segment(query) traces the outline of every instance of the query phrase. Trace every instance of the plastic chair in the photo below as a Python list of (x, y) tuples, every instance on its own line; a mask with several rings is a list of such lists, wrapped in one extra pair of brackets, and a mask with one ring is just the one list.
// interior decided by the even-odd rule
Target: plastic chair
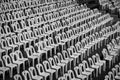
[(27, 41), (25, 39), (22, 33), (20, 33), (16, 36), (19, 36), (19, 41), (22, 43), (24, 43), (24, 49), (30, 46), (30, 43)]
[(7, 66), (6, 68), (5, 66), (2, 59), (0, 59), (0, 70), (3, 76), (3, 80), (7, 80), (5, 79), (10, 78), (10, 70)]
[(74, 67), (74, 71), (75, 71), (76, 78), (78, 78), (82, 80), (88, 80), (87, 76), (84, 75), (83, 76), (79, 67)]
[(72, 52), (71, 48), (69, 48), (67, 49), (69, 56), (70, 54), (70, 57), (74, 58), (74, 60), (75, 66), (79, 64), (80, 57), (78, 57), (80, 56)]
[(61, 67), (61, 71), (62, 73), (60, 74), (64, 75), (65, 71), (66, 73), (68, 69), (67, 70), (67, 65), (66, 64), (61, 62), (57, 55), (54, 55), (54, 59), (56, 64), (57, 65)]
[(7, 36), (6, 41), (9, 47), (12, 47), (13, 51), (12, 49), (13, 52), (17, 50), (18, 50), (19, 46), (15, 44), (13, 44), (12, 38), (8, 37)]
[(26, 48), (25, 51), (26, 55), (25, 53), (26, 57), (27, 59), (28, 57), (30, 64), (30, 66), (35, 66), (35, 64), (38, 64), (39, 60), (39, 56), (34, 55), (31, 49), (32, 48)]
[(110, 80), (115, 80), (115, 77), (113, 73), (112, 72), (108, 72), (108, 73)]
[(87, 72), (83, 64), (81, 63), (80, 62), (79, 67), (80, 69), (82, 74), (87, 76), (88, 78), (88, 80), (92, 80), (92, 76), (91, 72)]
[(79, 44), (75, 44), (76, 52), (80, 54), (81, 55), (80, 58), (82, 62), (83, 58), (84, 60), (85, 54), (80, 51), (81, 48)]
[(96, 65), (98, 65), (100, 67), (99, 72), (99, 74), (101, 74), (103, 70), (103, 62), (102, 64), (98, 62), (97, 63), (97, 58), (94, 54), (92, 57), (93, 61), (95, 64)]
[(115, 80), (119, 80), (120, 79), (120, 75), (119, 77), (117, 70), (114, 68), (112, 68), (112, 71), (115, 77)]
[(17, 70), (18, 73), (23, 72), (21, 71), (25, 70), (25, 66), (23, 62), (18, 60), (17, 58), (17, 54), (15, 53), (10, 53), (10, 55), (11, 59), (14, 64), (17, 64), (18, 67)]
[(47, 57), (48, 52), (42, 49), (44, 48), (41, 48), (42, 44), (40, 42), (35, 44), (35, 48), (36, 52), (39, 52), (37, 53), (41, 54), (41, 59), (42, 61), (48, 59), (48, 55)]
[(43, 65), (45, 69), (45, 71), (50, 73), (51, 75), (51, 80), (53, 80), (57, 78), (56, 71), (55, 69), (51, 69), (51, 67), (48, 61), (43, 61)]
[(12, 37), (11, 37), (14, 44), (18, 45), (18, 50), (24, 50), (25, 48), (25, 47), (24, 43), (23, 43), (19, 41), (19, 37), (16, 35), (12, 35)]
[(95, 69), (96, 73), (95, 71), (96, 75), (96, 77), (98, 77), (100, 69), (101, 68), (97, 65), (95, 65), (95, 64), (92, 59), (93, 58), (88, 58), (88, 61), (91, 68)]
[(96, 53), (96, 58), (98, 63), (103, 64), (103, 68), (104, 66), (103, 71), (107, 70), (106, 69), (106, 61), (105, 60), (101, 60), (99, 55), (100, 54)]
[(6, 40), (2, 39), (0, 40), (1, 44), (1, 48), (5, 50), (6, 50), (6, 54), (8, 54), (12, 52), (12, 48), (10, 47), (8, 47)]
[(82, 63), (84, 68), (87, 72), (91, 72), (93, 78), (94, 76), (95, 78), (95, 70), (92, 68), (90, 68), (87, 61), (83, 60)]
[(37, 74), (36, 69), (34, 67), (30, 67), (29, 69), (30, 75), (31, 73), (31, 78), (35, 80), (43, 80), (43, 77), (38, 75)]
[(107, 43), (107, 48), (110, 55), (113, 56), (114, 62), (115, 64), (115, 61), (118, 61), (118, 55), (116, 51), (117, 50), (113, 50), (111, 45), (113, 45), (109, 43), (108, 45)]
[(18, 68), (16, 64), (13, 64), (9, 56), (8, 55), (4, 55), (6, 56), (3, 56), (3, 61), (5, 62), (5, 66), (10, 68), (10, 77), (13, 77), (14, 74), (19, 73), (17, 72), (17, 68)]
[(108, 61), (109, 67), (110, 69), (113, 63), (113, 57), (109, 55), (108, 54), (106, 49), (103, 49), (102, 52), (103, 56), (106, 61)]
[(53, 58), (49, 58), (48, 60), (51, 66), (51, 68), (55, 69), (56, 70), (56, 74), (57, 78), (60, 77), (62, 72), (61, 71), (61, 67), (56, 65), (55, 60)]
[(67, 67), (66, 69), (69, 70), (71, 66), (70, 65), (70, 61), (63, 58), (63, 57), (61, 53), (57, 53), (58, 58), (60, 59), (61, 63), (65, 63)]
[(37, 64), (36, 66), (36, 70), (40, 76), (43, 76), (44, 80), (50, 80), (51, 78), (50, 73), (45, 72), (45, 70), (42, 64)]
[(70, 63), (70, 69), (71, 69), (75, 66), (74, 59), (75, 58), (69, 57), (69, 56), (68, 52), (64, 50), (63, 52), (62, 50), (62, 54), (64, 59), (69, 61)]
[(70, 77), (71, 80), (82, 80), (77, 78), (76, 79), (74, 72), (71, 70), (69, 70), (68, 73)]
[(17, 50), (15, 53), (15, 55), (17, 55), (18, 62), (19, 61), (23, 62), (23, 63), (25, 67), (25, 69), (28, 69), (26, 68), (30, 66), (30, 62), (29, 62), (28, 58), (24, 58), (23, 55), (21, 51)]

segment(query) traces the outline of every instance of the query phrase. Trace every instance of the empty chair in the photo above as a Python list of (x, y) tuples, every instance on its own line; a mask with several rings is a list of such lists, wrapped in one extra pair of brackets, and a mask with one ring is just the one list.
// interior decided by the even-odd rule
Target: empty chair
[(43, 80), (43, 77), (38, 75), (36, 71), (35, 67), (31, 67), (30, 66), (29, 71), (31, 75), (31, 78), (35, 80)]
[(49, 75), (51, 74), (47, 72), (45, 72), (45, 70), (42, 64), (37, 64), (36, 66), (36, 70), (38, 73), (38, 75), (43, 76), (43, 79), (46, 80), (51, 80), (52, 78), (50, 77), (53, 77)]
[(99, 72), (99, 74), (101, 74), (103, 69), (103, 62), (102, 64), (98, 62), (97, 63), (97, 59), (95, 55), (92, 56), (93, 62), (96, 64), (94, 65), (98, 65), (100, 67)]
[(98, 63), (103, 64), (104, 68), (103, 69), (105, 72), (106, 68), (106, 61), (105, 60), (101, 60), (99, 54), (96, 53), (96, 58)]
[(5, 66), (2, 59), (0, 59), (0, 69), (1, 73), (3, 76), (3, 80), (7, 80), (5, 79), (10, 78), (10, 70), (7, 66), (6, 68)]
[(14, 80), (23, 80), (21, 75), (20, 74), (16, 74), (15, 76), (14, 74)]
[(88, 72), (91, 72), (93, 78), (94, 76), (95, 78), (95, 70), (94, 69), (89, 67), (88, 62), (85, 60), (82, 61), (84, 69)]
[(45, 71), (50, 73), (51, 75), (51, 80), (55, 80), (57, 78), (56, 71), (55, 69), (52, 69), (48, 61), (43, 61), (43, 65), (45, 69)]
[(12, 47), (8, 47), (6, 40), (2, 39), (0, 39), (1, 48), (5, 50), (6, 50), (6, 54), (8, 54), (12, 52)]
[(18, 50), (16, 51), (15, 52), (15, 53), (17, 56), (18, 61), (24, 62), (23, 63), (25, 67), (26, 70), (30, 65), (29, 59), (28, 58), (24, 58), (22, 52)]
[(108, 73), (110, 80), (115, 80), (115, 77), (113, 73), (112, 72), (108, 72)]
[(25, 66), (23, 62), (18, 60), (17, 58), (17, 54), (13, 52), (14, 53), (10, 53), (10, 55), (11, 59), (14, 64), (17, 64), (18, 68), (17, 67), (17, 72), (20, 73), (24, 70), (25, 70)]
[(62, 75), (60, 74), (64, 72), (61, 72), (61, 66), (57, 66), (55, 62), (54, 58), (50, 57), (48, 60), (51, 66), (51, 68), (52, 68), (56, 70), (56, 74), (57, 78), (61, 76)]
[(69, 70), (68, 73), (70, 77), (71, 80), (82, 80), (77, 78), (76, 79), (74, 72), (71, 70)]
[(101, 68), (97, 65), (94, 64), (96, 63), (94, 63), (92, 58), (88, 58), (88, 61), (91, 68), (95, 69), (96, 73), (95, 71), (96, 75), (97, 78), (99, 74), (99, 70)]
[(68, 60), (70, 63), (70, 69), (73, 69), (74, 65), (75, 67), (74, 58), (70, 57), (67, 51), (63, 50), (65, 51), (62, 51), (62, 54), (65, 60)]
[(92, 76), (91, 72), (86, 71), (86, 70), (83, 64), (81, 63), (80, 62), (79, 67), (80, 69), (82, 74), (87, 76), (88, 78), (88, 80), (92, 80)]
[(82, 80), (88, 80), (87, 76), (82, 74), (82, 73), (79, 67), (77, 66), (78, 67), (74, 67), (74, 71), (75, 71), (76, 78), (78, 78)]
[(9, 56), (8, 55), (4, 55), (6, 56), (3, 56), (3, 61), (5, 62), (5, 66), (10, 68), (10, 77), (13, 77), (14, 74), (19, 73), (17, 72), (17, 68), (18, 68), (16, 64), (13, 64)]
[(62, 54), (61, 53), (57, 53), (59, 60), (60, 58), (61, 63), (65, 63), (67, 67), (67, 70), (69, 70), (71, 66), (70, 63), (70, 61), (63, 58)]
[(119, 80), (120, 78), (120, 76), (117, 74), (120, 72), (116, 72), (118, 71), (114, 68), (112, 68), (112, 71), (114, 75), (115, 79), (115, 80)]
[(12, 48), (12, 52), (13, 51), (19, 50), (18, 49), (19, 46), (15, 44), (13, 44), (13, 42), (11, 38), (9, 37), (6, 38), (6, 43), (9, 45), (7, 46)]
[(107, 43), (107, 48), (110, 55), (113, 56), (114, 60), (114, 64), (116, 60), (117, 62), (118, 60), (118, 54), (116, 50), (113, 50), (112, 45), (110, 42), (108, 45)]
[(104, 49), (102, 51), (103, 56), (106, 61), (106, 64), (108, 61), (108, 66), (110, 69), (113, 63), (113, 56), (108, 55), (107, 51), (108, 50)]
[(31, 49), (32, 48), (26, 48), (25, 51), (26, 55), (25, 53), (26, 57), (27, 59), (28, 57), (30, 64), (30, 66), (34, 66), (39, 63), (39, 56), (34, 55), (34, 54)]
[(60, 66), (61, 68), (61, 72), (63, 73), (61, 73), (63, 76), (66, 71), (67, 73), (67, 65), (66, 64), (61, 62), (57, 55), (55, 55), (54, 58), (56, 65)]

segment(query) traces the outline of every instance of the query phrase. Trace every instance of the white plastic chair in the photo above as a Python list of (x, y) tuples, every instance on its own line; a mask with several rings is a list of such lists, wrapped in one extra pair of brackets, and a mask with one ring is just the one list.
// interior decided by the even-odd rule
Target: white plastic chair
[(3, 56), (3, 61), (5, 62), (5, 66), (10, 68), (10, 77), (13, 77), (14, 74), (19, 73), (17, 72), (17, 68), (18, 68), (16, 64), (13, 64), (9, 56), (8, 55), (4, 55), (6, 56)]
[(40, 76), (43, 76), (44, 80), (51, 80), (51, 78), (50, 73), (45, 72), (45, 70), (42, 64), (37, 64), (36, 66), (36, 70)]
[(78, 78), (82, 80), (88, 80), (87, 76), (84, 75), (83, 76), (79, 67), (74, 67), (74, 71), (75, 71), (76, 78)]
[(17, 72), (20, 73), (24, 70), (25, 70), (25, 66), (23, 62), (18, 60), (17, 57), (16, 53), (12, 52), (14, 53), (10, 53), (10, 55), (11, 59), (14, 64), (17, 64), (18, 68), (17, 67)]
[(88, 58), (88, 61), (91, 68), (95, 69), (96, 73), (95, 71), (96, 77), (98, 77), (100, 69), (101, 68), (97, 65), (95, 65), (95, 64), (92, 59), (93, 58)]
[(56, 63), (56, 65), (63, 67), (61, 68), (61, 72), (63, 73), (60, 74), (64, 75), (65, 71), (66, 73), (68, 69), (67, 68), (67, 64), (60, 61), (60, 60), (57, 55), (54, 55), (54, 59)]
[(35, 67), (31, 67), (30, 66), (29, 71), (31, 75), (31, 78), (35, 80), (43, 80), (43, 77), (38, 75), (36, 70)]
[(104, 48), (102, 52), (103, 56), (106, 61), (108, 61), (109, 67), (110, 69), (113, 63), (113, 57), (109, 55), (108, 54), (106, 49)]
[(45, 69), (45, 71), (50, 73), (51, 75), (51, 80), (57, 79), (56, 70), (55, 69), (51, 69), (51, 67), (48, 61), (43, 61), (43, 65)]
[(51, 66), (51, 68), (55, 69), (56, 70), (56, 74), (57, 78), (60, 77), (62, 72), (61, 71), (61, 67), (56, 65), (55, 61), (51, 56), (48, 60)]

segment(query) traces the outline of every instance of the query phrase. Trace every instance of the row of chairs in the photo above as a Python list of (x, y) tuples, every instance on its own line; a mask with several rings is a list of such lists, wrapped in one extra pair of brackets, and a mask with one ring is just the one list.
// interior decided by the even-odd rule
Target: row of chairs
[(112, 71), (109, 71), (107, 75), (106, 75), (104, 80), (119, 80), (120, 78), (120, 63), (116, 65), (110, 70)]
[(109, 9), (109, 12), (113, 14), (118, 13), (118, 17), (119, 15), (120, 11), (119, 13), (120, 5), (120, 1), (116, 0), (99, 0), (99, 2), (103, 10), (105, 10)]
[[(32, 27), (38, 27), (42, 24), (46, 24), (46, 22), (44, 22), (48, 20), (47, 19), (50, 19), (48, 17), (50, 16), (47, 17), (46, 15), (45, 19), (47, 20), (44, 20), (44, 17), (42, 16), (37, 16), (33, 18), (32, 18), (19, 21), (15, 21), (9, 24), (10, 23), (7, 23), (4, 25), (1, 24), (2, 27), (0, 27), (1, 29), (0, 28), (1, 34), (2, 35), (3, 33), (5, 37), (5, 34), (8, 34), (9, 36), (9, 32), (11, 35), (11, 32), (14, 32), (19, 31), (17, 32), (22, 31), (25, 29), (28, 29)], [(58, 17), (53, 17), (56, 18), (60, 18)], [(68, 14), (64, 14), (64, 16), (66, 15)], [(51, 17), (53, 15), (52, 13)], [(74, 9), (75, 11), (75, 8)], [(66, 11), (67, 11), (67, 10), (66, 9)], [(57, 14), (58, 14), (58, 13), (57, 12)], [(74, 13), (73, 12), (73, 14), (74, 14)], [(62, 19), (62, 16), (61, 17)], [(9, 25), (9, 26), (8, 27), (8, 25)]]
[[(73, 72), (72, 70), (69, 70), (66, 74), (65, 72), (64, 76), (59, 78), (58, 80), (93, 80), (93, 78), (97, 76), (98, 78), (98, 74), (100, 79), (102, 77), (100, 77), (102, 70), (104, 71), (108, 70), (106, 69), (108, 66), (107, 67), (108, 63), (107, 61), (109, 61), (104, 58), (104, 60), (101, 60), (99, 54), (96, 54), (91, 57), (93, 58), (88, 58), (87, 62), (86, 60), (81, 61), (83, 62), (78, 65), (79, 66), (74, 67), (74, 68)], [(113, 78), (111, 79), (104, 79), (107, 80), (114, 80), (113, 77), (109, 76), (106, 76), (106, 78)], [(119, 41), (119, 37), (116, 38), (118, 43), (116, 45), (116, 46), (120, 46), (119, 43), (118, 45)], [(118, 75), (116, 80), (119, 80), (119, 76)], [(103, 53), (104, 56), (104, 48), (101, 53)], [(118, 51), (120, 48), (120, 47), (117, 49)], [(118, 54), (120, 53), (116, 53), (114, 54)], [(114, 40), (113, 38), (112, 42)], [(111, 59), (115, 60), (112, 58), (111, 58)], [(113, 67), (110, 65), (109, 65), (109, 66)], [(71, 71), (72, 73), (73, 74), (70, 73)]]
[[(3, 11), (4, 12), (14, 10), (20, 10), (20, 8), (24, 8), (23, 9), (28, 7), (32, 7), (40, 5), (53, 4), (51, 3), (63, 2), (64, 1), (65, 3), (65, 0), (57, 1), (59, 0), (35, 0), (37, 1), (33, 0), (24, 1), (26, 0), (19, 0), (21, 1), (8, 2), (4, 3), (0, 3), (1, 5), (1, 9), (0, 7), (1, 13)], [(68, 2), (72, 0), (67, 0)], [(73, 0), (73, 1), (74, 1), (75, 0)]]
[[(65, 68), (64, 71), (72, 69), (72, 67), (74, 68), (74, 66), (73, 66), (76, 62), (73, 62), (75, 60), (75, 56), (77, 57), (78, 56), (79, 59), (79, 56), (80, 56), (79, 54), (73, 53), (74, 57), (71, 56), (70, 57), (69, 56), (67, 57), (65, 55), (71, 54), (66, 52), (65, 50), (64, 51), (62, 51), (62, 54), (61, 53), (57, 53), (57, 54), (60, 60), (61, 60), (61, 62), (64, 62), (68, 64), (66, 68), (64, 67)], [(45, 68), (45, 63), (48, 64), (49, 67), (50, 68), (50, 66), (54, 66), (54, 67), (51, 68), (57, 68), (55, 67), (55, 61), (54, 64), (51, 62), (50, 63), (48, 61), (43, 61), (43, 64)], [(11, 61), (8, 55), (3, 56), (3, 59), (5, 59), (6, 57), (9, 58), (9, 61)], [(30, 72), (32, 76), (33, 75), (34, 77), (31, 78), (35, 78), (35, 75), (37, 76), (37, 74), (35, 70), (35, 75), (34, 76), (32, 72)], [(69, 52), (70, 49), (73, 49), (72, 45), (69, 49), (67, 49), (68, 51)], [(49, 61), (55, 60), (51, 58), (48, 58)], [(21, 61), (25, 60), (25, 58), (22, 59), (22, 60), (19, 60), (19, 64)], [(97, 53), (96, 56), (98, 56), (98, 59), (97, 60), (99, 60), (99, 55)], [(98, 69), (96, 74), (98, 76), (98, 72), (99, 72), (99, 70)], [(94, 59), (94, 61), (96, 60), (94, 58), (95, 58), (94, 55), (92, 57)], [(89, 61), (91, 61), (91, 58), (88, 58)], [(105, 68), (106, 66), (104, 66), (103, 70), (105, 70)], [(14, 53), (11, 53), (10, 56), (12, 56), (12, 54), (14, 54)], [(29, 71), (32, 71), (30, 70), (31, 69), (31, 67), (29, 68)], [(21, 66), (23, 70), (24, 69), (23, 66)], [(59, 74), (62, 71), (56, 70), (59, 71)], [(26, 70), (25, 73), (27, 73), (28, 74), (28, 72)], [(56, 73), (56, 75), (58, 75), (58, 72)], [(32, 67), (32, 69), (34, 69), (34, 67)], [(24, 71), (22, 72), (23, 75)], [(119, 37), (118, 37), (118, 40), (119, 40)], [(29, 50), (32, 50), (32, 49), (29, 49)], [(21, 70), (20, 67), (19, 70)], [(101, 73), (101, 70), (100, 70), (100, 73)], [(15, 53), (17, 55), (17, 53)], [(18, 64), (18, 62), (16, 62)], [(47, 67), (45, 69), (47, 69)], [(65, 58), (65, 61), (64, 61)], [(107, 61), (106, 59), (105, 60)], [(39, 64), (39, 63), (36, 63)], [(15, 68), (16, 66), (14, 67)], [(53, 79), (50, 79), (53, 80)], [(12, 63), (10, 62), (10, 63)], [(42, 69), (42, 70), (44, 70)], [(67, 69), (65, 70), (65, 69)], [(49, 70), (48, 71), (49, 72)], [(55, 75), (55, 73), (54, 74)], [(30, 77), (30, 75), (29, 76)], [(114, 39), (113, 40), (114, 40)], [(116, 45), (117, 46), (117, 45)], [(119, 48), (118, 48), (119, 49)], [(104, 51), (104, 50), (103, 50)], [(19, 52), (19, 51), (18, 51)], [(36, 54), (37, 55), (37, 54)], [(34, 56), (35, 57), (35, 56)], [(54, 56), (55, 57), (55, 56)], [(73, 58), (74, 58), (74, 59)], [(114, 59), (113, 59), (114, 60)], [(93, 62), (93, 61), (92, 61)], [(69, 62), (69, 63), (68, 63)], [(92, 63), (91, 63), (92, 64)], [(97, 64), (97, 63), (96, 63)], [(110, 63), (109, 63), (110, 64)], [(12, 65), (12, 64), (11, 64)], [(37, 66), (37, 65), (36, 65)], [(47, 65), (46, 65), (47, 66)], [(101, 68), (100, 68), (101, 69)], [(47, 70), (46, 71), (47, 71)], [(62, 72), (63, 73), (63, 72)], [(63, 75), (63, 74), (62, 74)], [(19, 76), (18, 76), (19, 77)], [(37, 78), (38, 78), (38, 77)], [(53, 78), (53, 77), (52, 78)], [(57, 78), (57, 77), (56, 77)], [(17, 78), (18, 79), (18, 78)]]
[[(117, 28), (116, 27), (116, 29), (117, 29)], [(30, 50), (31, 50), (31, 49), (30, 48)]]
[(1, 19), (1, 22), (6, 22), (7, 21), (8, 22), (22, 19), (27, 18), (29, 16), (33, 17), (33, 16), (37, 15), (41, 15), (45, 13), (47, 13), (58, 10), (64, 8), (66, 8), (66, 6), (72, 6), (74, 4), (78, 5), (74, 2), (73, 2), (70, 0), (71, 1), (66, 1), (62, 2), (49, 4), (36, 6), (25, 8), (26, 9), (14, 10), (12, 8), (12, 11), (8, 11), (0, 14), (1, 16), (0, 15)]

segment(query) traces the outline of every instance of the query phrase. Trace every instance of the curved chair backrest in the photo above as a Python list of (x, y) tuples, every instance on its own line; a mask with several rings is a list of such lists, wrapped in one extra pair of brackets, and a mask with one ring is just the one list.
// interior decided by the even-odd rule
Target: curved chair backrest
[(49, 62), (47, 61), (43, 61), (43, 64), (45, 68), (45, 70), (49, 70), (51, 68)]
[(71, 70), (69, 70), (68, 73), (71, 79), (74, 79), (75, 77), (75, 75), (73, 71)]
[(49, 62), (51, 66), (56, 66), (56, 65), (55, 61), (52, 57), (48, 59)]
[(8, 55), (4, 55), (3, 58), (4, 61), (6, 66), (7, 66), (7, 65), (12, 63), (10, 57)]
[(22, 73), (24, 80), (32, 80), (30, 73), (26, 70), (22, 72)]
[(71, 80), (69, 74), (67, 73), (65, 73), (64, 76), (66, 80)]
[(77, 67), (74, 67), (75, 75), (77, 76), (81, 74), (80, 69), (79, 71), (79, 67), (75, 66)]
[(14, 76), (14, 80), (23, 80), (21, 76), (22, 75), (17, 74)]
[(31, 75), (31, 77), (33, 77), (37, 75), (36, 69), (34, 67), (30, 67), (29, 70), (29, 71)]
[(39, 74), (40, 76), (40, 74), (45, 72), (44, 68), (42, 64), (37, 64), (36, 67)]
[(108, 72), (108, 73), (110, 80), (115, 80), (115, 77), (113, 73), (112, 72)]
[(54, 57), (54, 59), (56, 63), (56, 64), (61, 62), (60, 61), (60, 60), (56, 54)]
[(88, 62), (85, 60), (81, 62), (83, 63), (83, 65), (85, 68), (89, 68)]
[(57, 53), (58, 56), (60, 60), (64, 60), (64, 59), (61, 53)]

